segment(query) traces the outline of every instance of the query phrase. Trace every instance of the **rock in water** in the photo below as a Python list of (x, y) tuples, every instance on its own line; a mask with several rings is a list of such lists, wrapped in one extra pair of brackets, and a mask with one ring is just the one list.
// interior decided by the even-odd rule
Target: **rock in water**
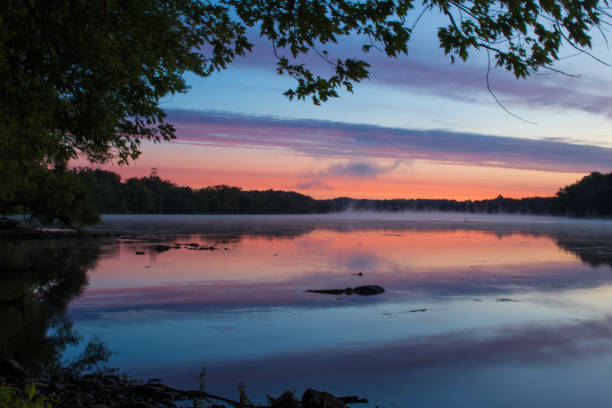
[(341, 294), (351, 294), (347, 291), (351, 291), (352, 294), (352, 289), (350, 288), (345, 288), (347, 289), (343, 289), (315, 290), (309, 289), (305, 292), (324, 294), (340, 295)]
[(333, 289), (317, 290), (309, 289), (305, 292), (324, 294), (340, 295), (341, 294), (351, 295), (354, 294), (365, 296), (381, 294), (386, 291), (380, 286), (376, 285), (366, 285), (364, 286), (360, 286), (353, 288), (348, 287), (344, 289)]
[(322, 391), (318, 391), (313, 389), (307, 389), (304, 393), (302, 399), (302, 405), (306, 408), (347, 408), (345, 404), (339, 399), (330, 393)]

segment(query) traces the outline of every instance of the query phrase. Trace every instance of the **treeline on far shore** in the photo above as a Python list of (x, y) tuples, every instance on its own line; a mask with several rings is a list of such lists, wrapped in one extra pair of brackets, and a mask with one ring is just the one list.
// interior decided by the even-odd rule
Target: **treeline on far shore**
[(223, 185), (196, 189), (176, 185), (155, 175), (138, 178), (131, 178), (123, 182), (117, 173), (97, 169), (79, 168), (71, 170), (87, 189), (90, 202), (98, 213), (119, 214), (125, 213), (160, 214), (297, 214), (328, 213), (348, 211), (382, 211), (387, 212), (410, 211), (447, 211), (494, 214), (498, 213), (521, 214), (608, 217), (612, 215), (612, 174), (591, 173), (575, 184), (561, 188), (554, 197), (535, 197), (516, 199), (499, 196), (495, 199), (462, 201), (443, 199), (390, 199), (386, 200), (342, 198), (319, 200), (299, 193), (275, 190), (257, 191), (245, 191), (240, 188)]

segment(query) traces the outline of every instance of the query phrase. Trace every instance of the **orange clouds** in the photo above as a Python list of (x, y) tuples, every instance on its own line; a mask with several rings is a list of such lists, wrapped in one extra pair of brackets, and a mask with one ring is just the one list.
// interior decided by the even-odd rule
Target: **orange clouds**
[[(166, 143), (158, 145), (144, 144), (141, 158), (129, 166), (118, 166), (106, 165), (102, 168), (120, 173), (123, 178), (148, 176), (151, 167), (157, 167), (160, 177), (171, 180), (177, 184), (198, 188), (221, 184), (239, 186), (245, 189), (272, 189), (293, 190), (318, 198), (331, 198), (341, 196), (360, 198), (445, 198), (458, 200), (492, 198), (500, 194), (507, 197), (546, 196), (553, 195), (559, 187), (569, 184), (580, 178), (581, 173), (570, 173), (450, 164), (421, 160), (398, 163), (393, 159), (365, 160), (360, 161), (331, 158), (316, 158), (270, 150), (227, 148), (187, 145), (176, 143)], [(87, 165), (86, 161), (78, 161), (73, 165)], [(351, 166), (355, 167), (355, 172), (351, 173)]]

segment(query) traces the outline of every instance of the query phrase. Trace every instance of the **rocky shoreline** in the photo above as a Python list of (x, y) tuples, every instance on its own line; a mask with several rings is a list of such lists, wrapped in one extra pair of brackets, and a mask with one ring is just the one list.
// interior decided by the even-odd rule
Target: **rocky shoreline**
[(347, 404), (366, 403), (368, 401), (355, 396), (337, 397), (327, 392), (307, 389), (299, 400), (292, 391), (285, 391), (279, 398), (268, 397), (268, 405), (257, 405), (244, 398), (238, 401), (215, 395), (199, 390), (182, 390), (171, 387), (156, 379), (141, 382), (130, 380), (125, 376), (103, 373), (81, 375), (68, 372), (34, 377), (29, 376), (15, 360), (1, 360), (0, 365), (0, 384), (5, 384), (12, 388), (18, 397), (27, 399), (26, 385), (34, 385), (37, 396), (47, 398), (53, 407), (122, 408), (174, 408), (190, 406), (198, 407), (219, 408), (233, 407), (248, 408), (348, 408)]
[(34, 228), (20, 227), (8, 228), (0, 226), (0, 240), (26, 240), (49, 239), (72, 238), (95, 238), (116, 237), (122, 234), (110, 232), (83, 231), (83, 230), (67, 228), (46, 228), (42, 227)]

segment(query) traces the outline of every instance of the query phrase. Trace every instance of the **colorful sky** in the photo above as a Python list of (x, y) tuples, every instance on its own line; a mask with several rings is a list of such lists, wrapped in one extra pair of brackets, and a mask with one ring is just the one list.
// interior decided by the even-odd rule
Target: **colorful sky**
[[(445, 22), (434, 12), (420, 20), (409, 46), (409, 55), (391, 60), (377, 51), (361, 56), (358, 39), (349, 39), (330, 51), (332, 55), (363, 57), (372, 65), (370, 79), (356, 86), (353, 94), (342, 93), (341, 97), (316, 107), (309, 101), (290, 101), (281, 94), (294, 85), (291, 79), (276, 74), (271, 47), (258, 39), (253, 53), (229, 66), (227, 70), (206, 78), (186, 76), (191, 88), (188, 93), (166, 97), (162, 105), (177, 128), (178, 139), (170, 143), (142, 145), (142, 156), (129, 166), (106, 165), (102, 167), (119, 172), (124, 178), (146, 176), (154, 166), (159, 175), (180, 185), (195, 187), (224, 184), (250, 189), (274, 189), (293, 190), (319, 198), (343, 196), (370, 198), (434, 198), (479, 199), (498, 196), (517, 197), (554, 194), (560, 186), (572, 183), (591, 171), (612, 172), (612, 139), (610, 132), (612, 121), (612, 69), (572, 49), (564, 50), (557, 68), (580, 77), (574, 77), (543, 71), (525, 80), (518, 80), (501, 69), (492, 70), (490, 77), (491, 87), (507, 109), (531, 123), (512, 117), (496, 104), (486, 87), (487, 55), (474, 53), (467, 63), (451, 64), (437, 44), (436, 28)], [(595, 54), (603, 60), (612, 60), (602, 38), (594, 36)], [(308, 62), (321, 71), (328, 69), (320, 59), (307, 57)]]

